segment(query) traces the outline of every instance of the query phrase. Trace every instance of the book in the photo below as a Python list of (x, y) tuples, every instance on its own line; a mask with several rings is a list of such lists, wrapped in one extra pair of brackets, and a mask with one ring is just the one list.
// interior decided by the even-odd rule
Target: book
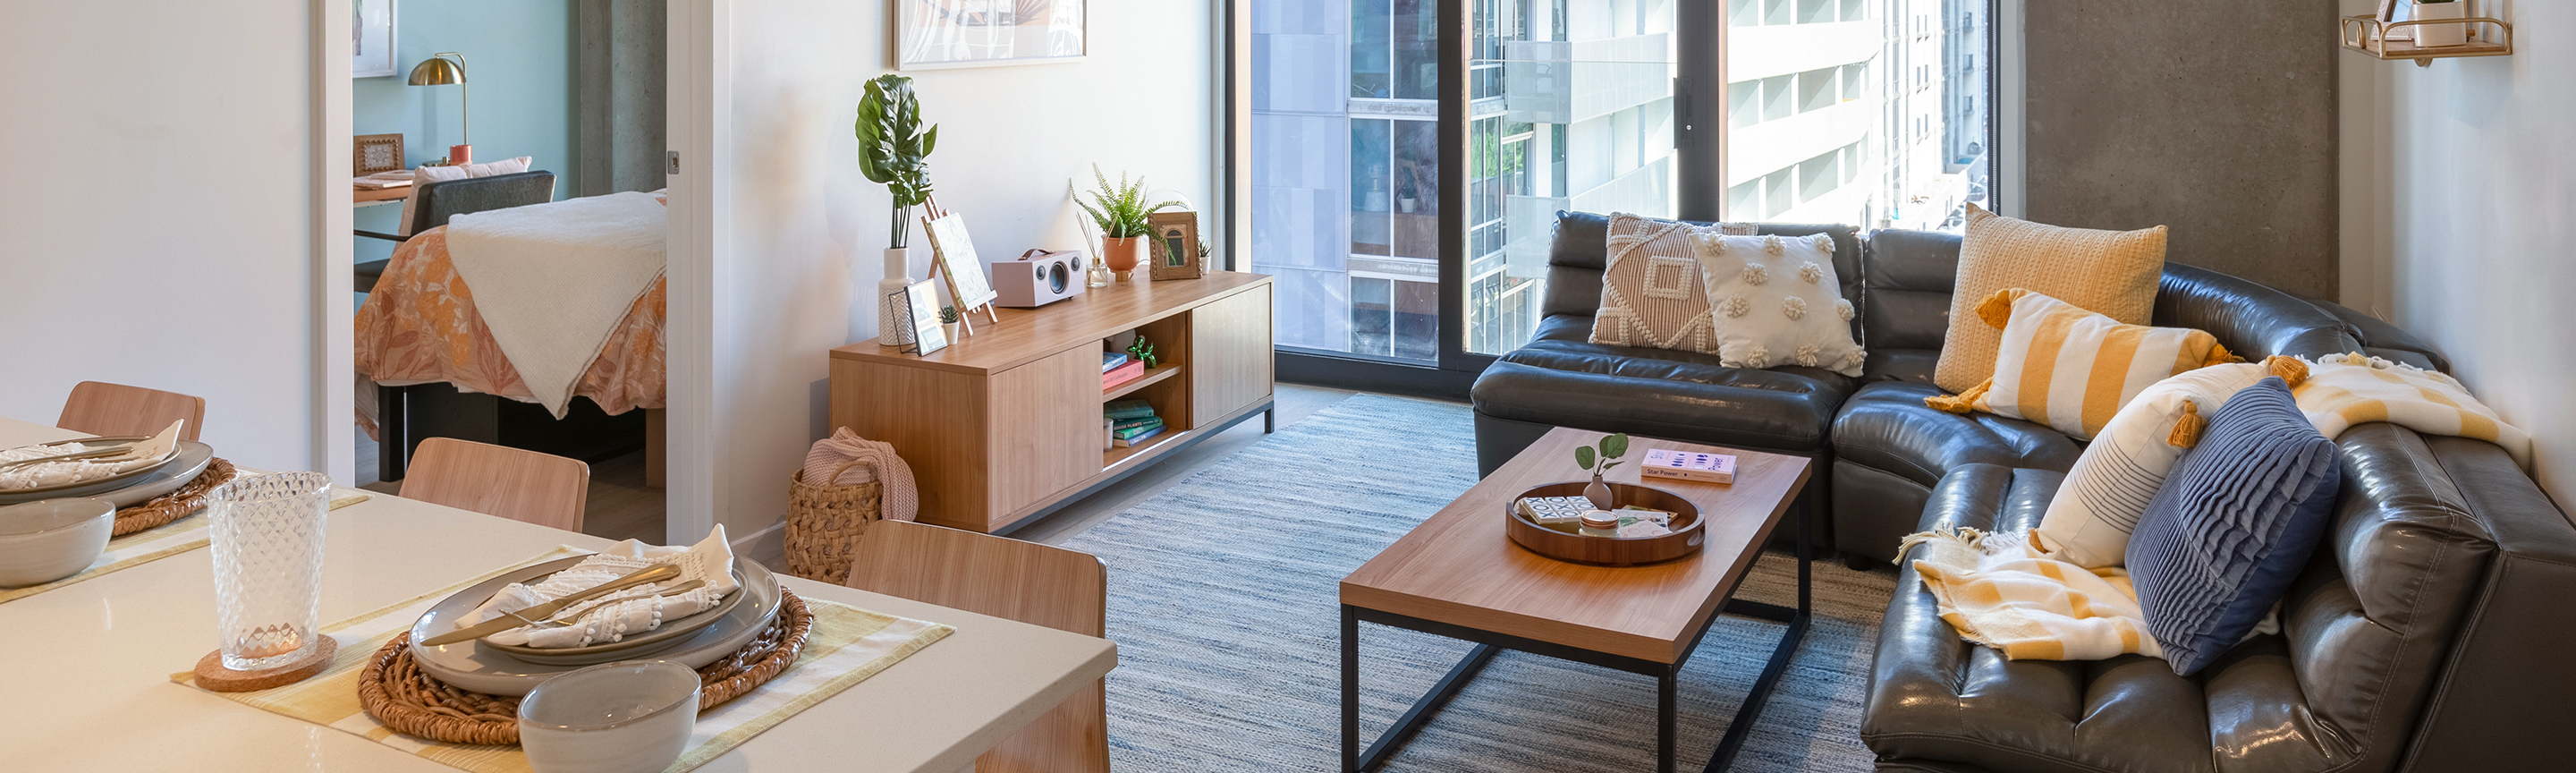
[(1729, 455), (1676, 451), (1669, 449), (1655, 449), (1649, 451), (1640, 464), (1639, 471), (1641, 476), (1731, 484), (1735, 469), (1737, 457)]
[(1157, 416), (1149, 416), (1144, 418), (1132, 419), (1112, 419), (1111, 430), (1120, 430), (1146, 426), (1154, 426), (1162, 424), (1163, 420)]
[(1545, 524), (1574, 523), (1582, 513), (1594, 509), (1588, 498), (1577, 496), (1562, 497), (1525, 497), (1517, 501), (1517, 508), (1521, 514), (1536, 523)]
[(1163, 426), (1156, 426), (1150, 430), (1133, 437), (1113, 438), (1113, 447), (1130, 447), (1163, 433), (1167, 428)]
[(1141, 420), (1133, 426), (1125, 426), (1113, 427), (1112, 434), (1113, 438), (1125, 438), (1130, 439), (1160, 431), (1166, 425), (1160, 418)]
[(1143, 377), (1145, 370), (1142, 362), (1132, 361), (1103, 373), (1103, 389), (1108, 390)]
[(1124, 400), (1107, 404), (1104, 408), (1104, 415), (1113, 419), (1126, 419), (1152, 417), (1156, 415), (1151, 405), (1146, 400)]
[(1122, 352), (1103, 352), (1101, 372), (1106, 373), (1124, 364), (1129, 361), (1129, 355)]

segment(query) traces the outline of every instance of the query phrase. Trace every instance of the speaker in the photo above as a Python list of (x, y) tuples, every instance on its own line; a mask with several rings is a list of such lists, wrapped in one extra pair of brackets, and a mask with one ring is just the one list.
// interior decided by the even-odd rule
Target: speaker
[(1079, 261), (1080, 253), (1076, 251), (1047, 252), (1040, 250), (1031, 250), (1017, 260), (990, 264), (992, 285), (998, 296), (996, 305), (1006, 307), (1033, 308), (1064, 299), (1083, 292), (1085, 285)]

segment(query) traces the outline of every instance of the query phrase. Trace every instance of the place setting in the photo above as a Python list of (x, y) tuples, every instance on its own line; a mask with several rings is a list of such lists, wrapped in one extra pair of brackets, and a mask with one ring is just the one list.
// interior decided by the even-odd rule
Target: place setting
[(101, 436), (39, 443), (0, 450), (0, 603), (206, 545), (206, 524), (197, 516), (213, 490), (236, 477), (239, 470), (205, 443), (181, 438), (186, 422), (180, 419), (152, 436)]

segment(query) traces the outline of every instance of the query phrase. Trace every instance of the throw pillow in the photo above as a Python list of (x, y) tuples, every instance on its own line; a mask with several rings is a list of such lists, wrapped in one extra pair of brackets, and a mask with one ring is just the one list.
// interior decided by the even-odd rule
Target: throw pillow
[(1865, 354), (1853, 337), (1849, 323), (1856, 313), (1853, 304), (1841, 296), (1833, 261), (1834, 242), (1828, 234), (1816, 234), (1804, 237), (1707, 235), (1698, 236), (1698, 257), (1723, 366), (1758, 369), (1796, 365), (1830, 370), (1848, 376), (1860, 376)]
[[(520, 173), (531, 171), (532, 156), (522, 156), (488, 163), (438, 166), (421, 166), (414, 170), (414, 189), (439, 181)], [(396, 236), (409, 237), (418, 196), (404, 198), (404, 207), (397, 226)]]
[[(1992, 376), (1958, 395), (1926, 398), (1927, 405), (1959, 414), (1974, 410), (2041, 423), (2079, 440), (2089, 440), (2131, 399), (2148, 387), (2178, 373), (2237, 360), (2207, 332), (2186, 328), (2163, 328), (2124, 324), (2035, 292), (2015, 287), (1994, 293), (1977, 306), (1977, 318), (2002, 334)], [(1981, 323), (1953, 321), (1952, 330)]]
[(2236, 394), (2211, 417), (2201, 437), (2154, 497), (2127, 549), (2126, 563), (2147, 625), (2176, 674), (2192, 676), (2254, 631), (2309, 561), (2329, 525), (2340, 481), (2338, 450), (2304, 417), (2283, 379), (2266, 378)]
[(2002, 331), (1985, 326), (1958, 322), (1973, 319), (1975, 305), (1996, 291), (2016, 287), (2030, 289), (2129, 325), (2148, 325), (2163, 266), (2166, 242), (2165, 227), (2126, 232), (2063, 228), (2003, 217), (1969, 205), (1948, 327), (1935, 372), (1935, 384), (1951, 392), (1962, 392), (1992, 374)]
[(1715, 353), (1718, 347), (1696, 246), (1703, 237), (1729, 234), (1750, 236), (1757, 232), (1755, 225), (1722, 223), (1707, 227), (1616, 212), (1610, 218), (1601, 300), (1590, 341), (1597, 344), (1646, 347)]
[(2223, 364), (2191, 370), (2160, 381), (2135, 396), (2101, 429), (2067, 473), (2035, 532), (2041, 549), (2062, 560), (2090, 569), (2122, 566), (2134, 528), (2180, 458), (2193, 446), (2212, 414), (2224, 407), (2230, 397), (2268, 376), (2279, 376), (2296, 388), (2306, 372), (2305, 362), (2278, 354), (2262, 363)]

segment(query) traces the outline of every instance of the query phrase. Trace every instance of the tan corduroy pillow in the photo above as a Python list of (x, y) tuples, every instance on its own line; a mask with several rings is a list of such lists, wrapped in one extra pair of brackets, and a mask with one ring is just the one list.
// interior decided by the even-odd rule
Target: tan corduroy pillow
[(1647, 347), (1717, 354), (1719, 343), (1701, 267), (1700, 254), (1710, 248), (1710, 240), (1721, 235), (1752, 236), (1757, 227), (1749, 224), (1718, 224), (1706, 227), (1615, 212), (1610, 218), (1600, 305), (1589, 342), (1598, 344)]
[(2003, 331), (1978, 322), (1977, 305), (2001, 289), (2026, 288), (2126, 324), (2148, 325), (2165, 258), (2166, 227), (2125, 232), (2062, 228), (1997, 215), (1970, 204), (1946, 336), (1935, 374), (1935, 384), (1952, 392), (1963, 392), (1992, 377)]

